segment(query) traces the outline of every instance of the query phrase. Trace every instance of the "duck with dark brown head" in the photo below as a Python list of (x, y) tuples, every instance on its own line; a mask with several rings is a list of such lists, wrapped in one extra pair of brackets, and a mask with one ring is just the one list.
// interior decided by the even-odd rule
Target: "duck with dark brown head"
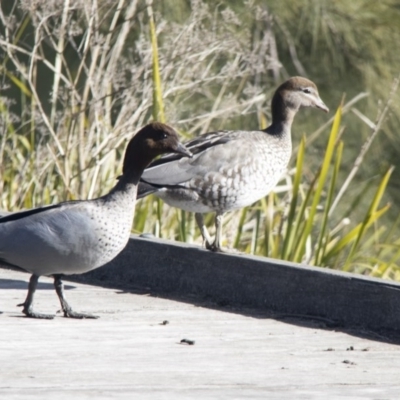
[(156, 156), (170, 152), (189, 157), (193, 156), (179, 141), (177, 133), (169, 126), (159, 123), (151, 123), (143, 128), (131, 139), (126, 151), (123, 167), (123, 174), (114, 188), (106, 195), (94, 200), (64, 202), (62, 203), (20, 212), (0, 218), (0, 261), (31, 273), (28, 294), (23, 306), (23, 311), (28, 317), (52, 319), (54, 315), (41, 314), (33, 311), (33, 299), (39, 277), (43, 275), (54, 277), (54, 285), (65, 317), (78, 318), (96, 318), (92, 315), (73, 311), (65, 299), (61, 275), (80, 274), (95, 269), (112, 260), (126, 245), (132, 228), (138, 183), (143, 170)]

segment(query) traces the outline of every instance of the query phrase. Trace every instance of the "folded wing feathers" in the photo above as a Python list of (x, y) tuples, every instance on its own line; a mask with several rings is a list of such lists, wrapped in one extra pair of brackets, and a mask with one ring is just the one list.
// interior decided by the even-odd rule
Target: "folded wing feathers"
[(54, 204), (56, 205), (52, 205), (41, 207), (36, 208), (7, 215), (0, 218), (0, 224), (5, 222), (14, 221), (27, 217), (56, 208), (60, 208), (61, 204)]
[[(142, 181), (146, 184), (163, 186), (180, 185), (190, 180), (198, 174), (204, 175), (209, 167), (207, 161), (215, 163), (217, 167), (218, 161), (217, 154), (219, 150), (229, 152), (227, 145), (220, 149), (218, 146), (223, 144), (225, 145), (230, 142), (234, 142), (238, 136), (238, 132), (232, 131), (220, 131), (206, 134), (185, 143), (186, 147), (194, 154), (192, 159), (178, 155), (171, 155), (165, 156), (153, 162), (144, 172), (142, 176)], [(139, 186), (139, 198), (141, 191)], [(198, 162), (201, 157), (202, 162)], [(204, 158), (209, 158), (209, 160), (204, 160)], [(151, 189), (145, 193), (150, 193)]]

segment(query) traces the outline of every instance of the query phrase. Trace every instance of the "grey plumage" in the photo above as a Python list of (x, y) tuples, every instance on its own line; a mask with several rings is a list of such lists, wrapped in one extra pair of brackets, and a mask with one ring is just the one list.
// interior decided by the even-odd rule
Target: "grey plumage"
[[(285, 171), (290, 158), (292, 149), (291, 138), (291, 126), (295, 115), (301, 107), (316, 107), (328, 112), (327, 108), (320, 98), (315, 84), (307, 79), (300, 77), (294, 77), (285, 82), (276, 90), (272, 102), (272, 123), (266, 130), (250, 131), (223, 131), (208, 133), (185, 143), (194, 156), (190, 159), (185, 159), (175, 155), (167, 155), (149, 165), (143, 173), (139, 187), (138, 198), (153, 193), (170, 205), (187, 211), (194, 212), (207, 248), (216, 251), (221, 251), (220, 241), (222, 217), (225, 212), (247, 206), (265, 196), (274, 188)], [(216, 212), (216, 236), (213, 244), (204, 224), (201, 213)]]
[(20, 268), (31, 273), (28, 295), (23, 305), (23, 311), (28, 317), (43, 318), (53, 318), (52, 315), (39, 314), (33, 311), (33, 298), (40, 275), (54, 276), (54, 284), (65, 316), (76, 318), (93, 318), (93, 316), (73, 311), (65, 299), (61, 277), (63, 275), (83, 273), (99, 267), (112, 260), (125, 246), (128, 241), (133, 221), (138, 182), (143, 170), (155, 156), (169, 152), (173, 152), (188, 156), (192, 155), (179, 141), (176, 132), (166, 124), (152, 123), (141, 129), (129, 143), (125, 155), (123, 173), (115, 187), (106, 195), (95, 200), (66, 202), (9, 215), (0, 219), (0, 259), (7, 264)]
[(133, 212), (136, 196), (136, 185), (132, 185), (126, 189), (125, 196), (119, 196), (117, 191), (109, 196), (91, 201), (82, 201), (62, 203), (56, 207), (42, 208), (41, 212), (9, 222), (5, 222), (0, 219), (0, 258), (8, 263), (19, 267), (31, 273), (38, 275), (68, 274), (84, 273), (105, 264), (123, 249), (128, 239), (133, 220)]

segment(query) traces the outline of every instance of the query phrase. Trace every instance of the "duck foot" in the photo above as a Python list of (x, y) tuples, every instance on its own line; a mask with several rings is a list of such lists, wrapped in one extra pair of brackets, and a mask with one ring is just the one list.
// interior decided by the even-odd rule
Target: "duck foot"
[(24, 307), (22, 311), (26, 316), (26, 317), (31, 318), (42, 319), (46, 319), (51, 320), (49, 319), (54, 319), (55, 315), (49, 314), (44, 314), (33, 311), (32, 307), (26, 307), (25, 303), (21, 303), (23, 304), (18, 304), (18, 307)]
[(64, 317), (68, 318), (81, 319), (98, 319), (99, 317), (92, 314), (76, 312), (69, 308), (70, 309), (64, 310), (63, 309)]
[(205, 244), (206, 249), (216, 253), (227, 253), (227, 251), (223, 249), (219, 246), (218, 246), (214, 243), (211, 244), (207, 242)]
[(100, 317), (90, 314), (77, 312), (73, 311), (71, 307), (68, 303), (65, 297), (64, 290), (64, 286), (61, 277), (62, 276), (58, 274), (54, 276), (54, 286), (57, 294), (59, 298), (63, 313), (65, 318), (84, 319), (96, 319)]
[(229, 254), (246, 254), (234, 248), (223, 248), (219, 246), (215, 245), (215, 243), (209, 244), (211, 243), (205, 242), (205, 245), (206, 249), (216, 253)]
[(43, 314), (33, 311), (33, 301), (34, 295), (36, 290), (39, 277), (39, 276), (33, 274), (30, 279), (29, 282), (28, 289), (28, 293), (26, 299), (24, 303), (18, 304), (18, 307), (23, 307), (23, 308), (22, 312), (27, 316), (25, 317), (40, 319), (54, 319), (55, 315), (47, 314)]

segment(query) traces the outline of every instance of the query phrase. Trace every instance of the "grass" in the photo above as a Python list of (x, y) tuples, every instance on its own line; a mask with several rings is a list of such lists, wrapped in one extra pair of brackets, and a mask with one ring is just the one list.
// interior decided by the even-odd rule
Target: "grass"
[[(280, 60), (268, 44), (272, 36), (272, 30), (238, 30), (234, 14), (214, 14), (204, 2), (198, 2), (184, 25), (165, 21), (155, 12), (151, 0), (143, 8), (138, 1), (69, 2), (65, 0), (56, 4), (40, 1), (35, 6), (27, 4), (6, 10), (2, 7), (0, 17), (5, 30), (0, 38), (0, 50), (3, 54), (0, 70), (2, 90), (0, 100), (0, 186), (0, 207), (9, 211), (72, 199), (96, 197), (110, 189), (120, 171), (122, 156), (126, 144), (136, 130), (152, 119), (167, 121), (179, 129), (183, 137), (191, 137), (213, 128), (264, 127), (270, 117), (266, 109), (276, 83), (273, 77)], [(363, 188), (355, 179), (362, 165), (368, 163), (367, 154), (388, 117), (398, 84), (396, 80), (374, 123), (357, 108), (367, 95), (359, 92), (349, 101), (340, 105), (332, 119), (315, 128), (314, 132), (302, 138), (294, 150), (293, 165), (276, 191), (252, 206), (228, 214), (225, 220), (225, 244), (248, 253), (399, 280), (400, 239), (398, 235), (399, 218), (390, 225), (382, 221), (391, 206), (383, 203), (393, 167), (389, 167), (372, 177)], [(168, 207), (150, 196), (136, 206), (134, 232), (151, 232), (159, 237), (189, 242), (202, 243), (192, 214)], [(341, 178), (349, 136), (357, 135), (344, 126), (350, 116), (356, 116), (371, 132), (360, 145), (345, 180)], [(323, 137), (327, 138), (324, 154), (311, 164), (308, 150)], [(206, 224), (212, 226), (212, 215), (207, 215)]]

